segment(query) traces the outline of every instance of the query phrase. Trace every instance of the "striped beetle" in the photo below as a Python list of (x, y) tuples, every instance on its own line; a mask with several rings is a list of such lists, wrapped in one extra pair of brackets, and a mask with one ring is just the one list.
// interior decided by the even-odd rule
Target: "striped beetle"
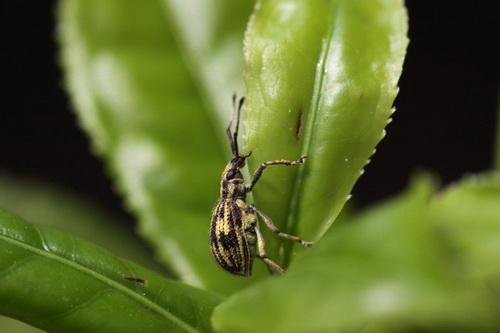
[[(287, 160), (277, 160), (261, 163), (255, 172), (249, 184), (245, 184), (241, 172), (246, 160), (252, 154), (240, 155), (237, 141), (241, 111), (245, 98), (240, 99), (238, 106), (236, 108), (236, 96), (233, 95), (233, 117), (226, 131), (230, 142), (232, 157), (221, 174), (220, 189), (220, 197), (212, 213), (210, 229), (210, 250), (217, 263), (225, 270), (236, 275), (247, 276), (251, 275), (253, 260), (255, 256), (262, 260), (271, 272), (283, 273), (284, 271), (276, 262), (267, 257), (265, 249), (265, 242), (257, 224), (257, 216), (261, 219), (268, 228), (279, 236), (295, 241), (306, 247), (312, 246), (312, 242), (307, 242), (296, 236), (282, 232), (275, 226), (270, 218), (253, 206), (245, 202), (246, 194), (252, 190), (266, 168), (271, 165), (285, 165), (289, 166), (304, 163), (306, 156), (302, 156), (298, 159), (293, 161)], [(236, 112), (236, 122), (234, 132), (230, 131)]]

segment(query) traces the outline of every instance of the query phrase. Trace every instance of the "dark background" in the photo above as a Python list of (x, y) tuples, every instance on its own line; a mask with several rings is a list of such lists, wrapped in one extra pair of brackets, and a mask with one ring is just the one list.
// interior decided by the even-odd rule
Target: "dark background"
[[(364, 206), (402, 190), (415, 170), (430, 170), (440, 177), (445, 184), (459, 179), (463, 174), (487, 170), (493, 167), (494, 135), (499, 88), (499, 13), (497, 1), (431, 1), (413, 0), (407, 2), (410, 20), (410, 44), (400, 85), (400, 92), (395, 104), (397, 108), (393, 123), (387, 128), (388, 136), (379, 144), (377, 153), (356, 186), (352, 197), (357, 204)], [(92, 155), (87, 138), (79, 128), (62, 85), (61, 71), (57, 63), (57, 47), (55, 43), (54, 1), (11, 0), (2, 2), (1, 22), (2, 40), (2, 76), (4, 84), (0, 110), (0, 170), (17, 175), (44, 179), (83, 194), (118, 215), (132, 221), (123, 210), (121, 200), (112, 190), (112, 184), (103, 170), (103, 163)]]

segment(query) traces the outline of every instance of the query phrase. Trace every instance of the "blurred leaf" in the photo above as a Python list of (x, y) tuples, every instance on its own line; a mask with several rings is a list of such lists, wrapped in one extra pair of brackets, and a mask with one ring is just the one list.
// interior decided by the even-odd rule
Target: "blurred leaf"
[(26, 324), (8, 317), (0, 316), (0, 327), (2, 330), (2, 332), (15, 333), (42, 333), (45, 332), (33, 327)]
[(496, 142), (494, 145), (494, 149), (495, 166), (497, 170), (500, 170), (500, 85), (498, 88), (497, 116), (496, 135)]
[(225, 0), (192, 0), (188, 2), (181, 0), (161, 0), (166, 4), (167, 16), (173, 22), (180, 48), (184, 51), (183, 55), (188, 61), (190, 70), (200, 88), (200, 92), (210, 103), (210, 108), (219, 121), (218, 133), (221, 137), (224, 148), (228, 147), (224, 129), (227, 125), (231, 111), (231, 96), (234, 92), (243, 91), (243, 83), (242, 78), (243, 66), (242, 41), (245, 28), (253, 7), (254, 0), (241, 0), (237, 1)]
[[(38, 327), (54, 332), (187, 332), (210, 331), (209, 317), (214, 306), (219, 302), (218, 298), (209, 293), (162, 278), (158, 275), (132, 263), (115, 257), (101, 248), (44, 226), (35, 226), (0, 210), (0, 313), (26, 322)], [(127, 280), (128, 276), (147, 280), (145, 285)]]
[[(185, 282), (227, 294), (253, 281), (231, 276), (219, 268), (210, 256), (208, 244), (208, 230), (212, 206), (218, 196), (219, 177), (225, 163), (226, 141), (223, 146), (218, 136), (224, 135), (214, 109), (203, 105), (201, 96), (211, 93), (199, 91), (198, 85), (208, 86), (209, 70), (215, 61), (218, 52), (229, 55), (238, 53), (231, 48), (238, 47), (235, 36), (243, 34), (245, 16), (231, 21), (228, 27), (220, 24), (233, 14), (224, 10), (229, 1), (219, 1), (210, 5), (201, 1), (178, 3), (188, 12), (192, 10), (193, 15), (183, 17), (178, 7), (176, 21), (192, 25), (194, 30), (187, 35), (196, 37), (195, 31), (204, 31), (211, 36), (209, 41), (195, 39), (185, 43), (184, 48), (187, 52), (215, 52), (207, 56), (202, 53), (189, 57), (198, 66), (188, 66), (175, 42), (172, 19), (167, 20), (163, 14), (166, 7), (159, 1), (70, 0), (61, 2), (61, 35), (62, 53), (69, 89), (83, 126), (90, 135), (99, 154), (105, 157), (130, 207), (140, 217), (140, 232), (155, 245), (159, 254)], [(229, 71), (218, 71), (219, 77), (211, 83), (213, 88), (221, 81), (236, 82), (234, 78), (224, 77), (239, 72), (232, 67)], [(197, 46), (200, 41), (208, 42), (220, 41), (216, 46)], [(230, 108), (230, 97), (224, 90), (221, 95), (210, 99), (226, 98)], [(211, 68), (217, 71), (223, 63)], [(211, 59), (210, 63), (199, 63)]]
[(0, 207), (12, 212), (25, 219), (36, 223), (55, 226), (64, 231), (90, 241), (106, 248), (115, 254), (136, 262), (158, 271), (163, 271), (162, 267), (152, 259), (152, 253), (124, 224), (105, 212), (95, 204), (83, 199), (76, 194), (47, 183), (31, 179), (25, 179), (0, 173)]
[(351, 223), (333, 228), (317, 246), (297, 257), (284, 278), (272, 279), (251, 287), (233, 296), (216, 308), (212, 319), (216, 329), (222, 332), (350, 332), (354, 331), (375, 332), (415, 332), (492, 331), (492, 311), (482, 294), (470, 286), (450, 260), (450, 254), (433, 227), (427, 208), (432, 186), (427, 182), (420, 181), (411, 191), (400, 198), (370, 210)]
[[(286, 0), (258, 1), (245, 38), (246, 82), (247, 87), (246, 122), (246, 150), (253, 152), (250, 165), (253, 171), (261, 161), (279, 159), (296, 159), (302, 154), (309, 157), (307, 162), (299, 168), (271, 167), (255, 190), (256, 205), (269, 215), (278, 226), (310, 240), (318, 240), (335, 220), (368, 158), (384, 135), (383, 131), (392, 112), (391, 107), (397, 92), (397, 82), (401, 73), (407, 42), (407, 16), (401, 0), (313, 0), (290, 1)], [(279, 243), (275, 237), (269, 237), (269, 252), (276, 254)]]
[(500, 294), (500, 172), (476, 176), (472, 176), (452, 186), (437, 196), (432, 202), (431, 206), (437, 223), (443, 234), (450, 238), (459, 254), (460, 265), (466, 267), (471, 277), (495, 284)]

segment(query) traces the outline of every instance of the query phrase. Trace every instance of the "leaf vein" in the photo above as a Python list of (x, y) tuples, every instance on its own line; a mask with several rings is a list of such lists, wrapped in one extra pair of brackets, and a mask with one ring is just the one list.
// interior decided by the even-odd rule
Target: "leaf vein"
[[(154, 312), (168, 320), (173, 322), (185, 331), (190, 332), (198, 332), (197, 330), (181, 319), (151, 300), (140, 295), (123, 285), (118, 283), (110, 278), (83, 265), (77, 262), (75, 262), (54, 252), (48, 251), (46, 242), (44, 244), (44, 236), (41, 237), (44, 249), (43, 251), (31, 244), (26, 243), (18, 239), (13, 239), (4, 234), (0, 234), (0, 240), (23, 249), (32, 253), (36, 256), (42, 257), (56, 261), (63, 265), (71, 268), (88, 275), (98, 280), (112, 289), (114, 289), (144, 306), (150, 309)], [(41, 231), (38, 228), (34, 227), (40, 235), (41, 235)]]
[(1, 271), (0, 272), (0, 279), (2, 279), (9, 275), (22, 266), (31, 261), (35, 258), (33, 257), (35, 256), (31, 255), (26, 257), (18, 261), (13, 262), (13, 263)]

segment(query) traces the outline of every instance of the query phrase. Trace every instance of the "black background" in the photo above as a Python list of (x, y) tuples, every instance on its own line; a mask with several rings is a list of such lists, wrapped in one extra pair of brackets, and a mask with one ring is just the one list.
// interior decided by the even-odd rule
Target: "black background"
[[(395, 104), (397, 108), (393, 123), (387, 128), (388, 136), (379, 144), (377, 153), (354, 189), (354, 201), (361, 206), (377, 201), (403, 189), (414, 170), (430, 170), (440, 177), (444, 184), (459, 179), (463, 174), (491, 169), (493, 165), (494, 135), (499, 88), (499, 47), (500, 35), (498, 29), (500, 15), (496, 1), (431, 1), (413, 0), (407, 2), (410, 20), (410, 44), (400, 85), (400, 92)], [(41, 178), (81, 193), (117, 214), (126, 217), (120, 198), (113, 192), (111, 182), (103, 170), (103, 163), (92, 155), (87, 137), (79, 128), (62, 85), (61, 71), (57, 63), (57, 47), (55, 41), (54, 1), (12, 0), (2, 2), (1, 22), (2, 28), (2, 75), (4, 86), (0, 103), (0, 170), (21, 176)]]

